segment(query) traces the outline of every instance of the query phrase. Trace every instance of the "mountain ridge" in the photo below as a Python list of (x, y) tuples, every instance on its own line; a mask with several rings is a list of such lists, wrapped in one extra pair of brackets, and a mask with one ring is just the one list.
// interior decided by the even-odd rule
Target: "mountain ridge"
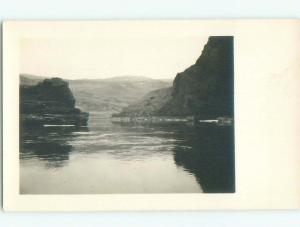
[(28, 79), (37, 81), (41, 81), (48, 78), (57, 78), (55, 77), (61, 78), (65, 81), (146, 81), (164, 81), (169, 82), (173, 81), (173, 79), (163, 78), (153, 78), (145, 76), (131, 75), (133, 76), (128, 75), (120, 76), (116, 76), (104, 78), (84, 78), (72, 79), (68, 79), (58, 76), (43, 76), (27, 73), (20, 73), (20, 78), (24, 79)]

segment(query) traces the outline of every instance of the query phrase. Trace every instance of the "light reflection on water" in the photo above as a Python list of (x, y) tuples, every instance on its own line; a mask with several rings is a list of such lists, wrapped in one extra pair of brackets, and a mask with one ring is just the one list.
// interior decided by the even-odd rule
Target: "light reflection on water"
[(26, 194), (107, 193), (173, 193), (186, 192), (190, 193), (201, 192), (234, 192), (234, 173), (233, 128), (229, 127), (206, 126), (196, 127), (181, 125), (126, 125), (112, 124), (109, 119), (102, 118), (97, 115), (90, 115), (89, 127), (77, 129), (69, 128), (62, 128), (24, 129), (21, 134), (20, 171), (20, 192)]

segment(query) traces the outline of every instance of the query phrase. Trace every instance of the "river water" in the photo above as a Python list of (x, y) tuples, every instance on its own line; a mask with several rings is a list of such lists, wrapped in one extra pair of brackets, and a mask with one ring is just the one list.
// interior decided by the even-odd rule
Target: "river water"
[(46, 127), (38, 129), (25, 128), (21, 131), (20, 144), (20, 194), (88, 194), (111, 193), (229, 193), (235, 191), (234, 166), (234, 139), (232, 126), (220, 126), (205, 124), (197, 126), (191, 126), (183, 124), (158, 125), (116, 124), (111, 123), (109, 118), (101, 114), (92, 113), (87, 127), (76, 129), (72, 127)]

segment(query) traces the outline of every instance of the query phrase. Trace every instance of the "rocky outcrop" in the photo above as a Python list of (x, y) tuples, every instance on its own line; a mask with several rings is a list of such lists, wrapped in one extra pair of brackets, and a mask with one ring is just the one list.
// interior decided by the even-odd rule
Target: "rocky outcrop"
[[(163, 105), (157, 105), (155, 111), (152, 107), (151, 111), (147, 111), (144, 105), (133, 105), (123, 111), (120, 115), (125, 115), (130, 111), (133, 115), (146, 114), (162, 116), (195, 116), (201, 119), (215, 119), (220, 116), (233, 117), (233, 76), (234, 72), (233, 63), (233, 37), (227, 36), (213, 36), (209, 38), (203, 50), (201, 55), (194, 64), (182, 72), (177, 74), (173, 82), (173, 86), (170, 90), (171, 94), (170, 96)], [(142, 100), (143, 103), (151, 103), (151, 100)], [(131, 112), (129, 108), (141, 106), (141, 109), (133, 108)], [(157, 96), (154, 99), (158, 100), (161, 98)]]
[(20, 85), (20, 118), (22, 126), (40, 126), (49, 124), (52, 125), (68, 125), (83, 126), (87, 125), (88, 117), (88, 113), (83, 112), (79, 109), (75, 107), (75, 100), (73, 95), (69, 87), (67, 82), (59, 78), (54, 78), (50, 79), (46, 79), (36, 85), (31, 86), (29, 85)]
[(162, 108), (158, 112), (165, 115), (195, 115), (201, 118), (215, 118), (221, 116), (233, 116), (233, 37), (210, 37), (201, 54), (196, 63), (182, 72), (177, 74), (173, 83), (173, 88), (172, 99)]

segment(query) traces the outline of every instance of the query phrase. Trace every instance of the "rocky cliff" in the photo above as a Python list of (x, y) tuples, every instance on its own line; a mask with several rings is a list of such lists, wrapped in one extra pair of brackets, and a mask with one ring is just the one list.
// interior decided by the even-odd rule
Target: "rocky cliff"
[[(188, 116), (192, 115), (203, 119), (208, 118), (215, 118), (223, 116), (233, 117), (233, 76), (234, 72), (233, 65), (233, 37), (227, 36), (213, 36), (209, 38), (203, 50), (201, 55), (194, 64), (184, 71), (177, 74), (169, 91), (171, 91), (170, 98), (164, 97), (165, 103), (162, 105), (155, 105), (148, 95), (144, 96), (150, 98), (141, 100), (140, 104), (130, 106), (123, 111), (120, 115), (128, 115), (128, 113), (135, 115), (144, 114), (167, 116)], [(147, 103), (151, 103), (151, 106), (158, 106), (154, 111), (153, 107), (149, 112), (145, 106)], [(161, 100), (156, 95), (155, 100)], [(137, 106), (141, 107), (143, 109), (136, 109)]]
[(20, 85), (20, 110), (21, 118), (20, 118), (22, 126), (39, 126), (47, 124), (72, 125), (80, 126), (87, 125), (88, 117), (88, 113), (83, 112), (79, 109), (75, 107), (75, 100), (73, 95), (69, 87), (67, 82), (59, 78), (54, 78), (50, 79), (46, 79), (40, 82), (36, 85)]

